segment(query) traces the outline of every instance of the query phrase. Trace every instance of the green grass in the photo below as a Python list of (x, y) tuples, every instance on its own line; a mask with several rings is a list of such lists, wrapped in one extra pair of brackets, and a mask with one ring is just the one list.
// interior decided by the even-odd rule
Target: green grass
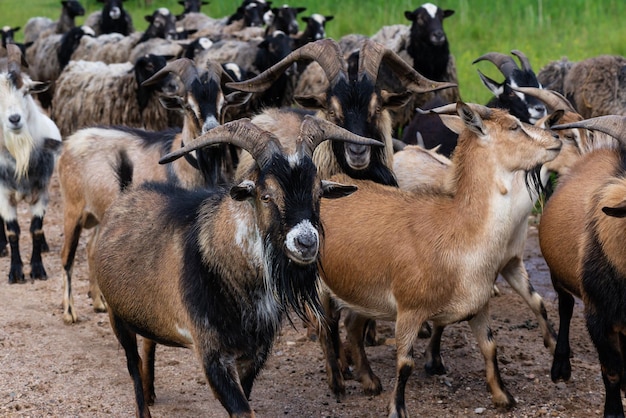
[[(489, 62), (472, 65), (473, 60), (484, 53), (492, 51), (506, 53), (517, 48), (527, 55), (536, 71), (549, 62), (566, 56), (572, 61), (602, 54), (626, 55), (625, 30), (622, 22), (626, 12), (626, 3), (622, 0), (527, 0), (505, 1), (479, 0), (442, 0), (435, 3), (443, 8), (455, 10), (455, 14), (446, 20), (444, 24), (457, 65), (461, 93), (464, 100), (474, 102), (485, 103), (491, 95), (480, 81), (476, 71), (477, 67), (489, 76), (499, 81), (503, 78)], [(316, 12), (336, 17), (327, 26), (328, 37), (338, 38), (349, 33), (371, 35), (384, 25), (409, 23), (404, 17), (404, 11), (416, 8), (422, 2), (387, 0), (300, 0), (287, 2), (291, 5), (308, 7), (305, 15)], [(48, 16), (56, 19), (60, 13), (60, 0), (29, 0), (20, 5), (15, 0), (0, 0), (0, 25), (23, 26), (30, 16)], [(125, 6), (132, 14), (137, 30), (144, 30), (148, 24), (143, 18), (158, 7), (167, 7), (176, 14), (183, 10), (176, 0), (152, 0), (152, 5), (146, 7), (145, 0), (127, 0)], [(212, 0), (210, 5), (204, 7), (203, 11), (214, 18), (231, 14), (242, 0)], [(81, 0), (88, 13), (101, 8), (101, 4), (93, 0)]]

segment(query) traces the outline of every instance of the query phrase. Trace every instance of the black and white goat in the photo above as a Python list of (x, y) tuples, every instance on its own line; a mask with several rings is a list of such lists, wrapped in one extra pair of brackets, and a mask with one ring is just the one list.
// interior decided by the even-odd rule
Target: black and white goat
[(532, 68), (529, 59), (520, 51), (514, 50), (510, 52), (517, 57), (522, 65), (521, 69), (511, 56), (494, 52), (487, 53), (474, 60), (473, 64), (486, 60), (496, 65), (505, 78), (500, 84), (483, 74), (479, 69), (478, 72), (482, 82), (496, 96), (487, 103), (487, 107), (492, 107), (506, 109), (523, 122), (534, 124), (548, 114), (544, 103), (532, 96), (514, 90), (515, 87), (531, 87), (542, 88)]
[(0, 168), (0, 215), (6, 224), (7, 235), (11, 251), (11, 265), (9, 275), (9, 283), (24, 282), (23, 263), (20, 255), (19, 244), (20, 230), (17, 217), (17, 203), (23, 200), (29, 203), (32, 216), (30, 230), (32, 237), (31, 278), (46, 279), (47, 275), (42, 262), (41, 253), (46, 248), (43, 230), (43, 220), (48, 201), (48, 186), (61, 145), (61, 136), (54, 122), (42, 112), (33, 99), (32, 94), (45, 89), (47, 84), (32, 81), (26, 74), (22, 74), (20, 67), (23, 59), (20, 49), (16, 45), (7, 44), (8, 67), (0, 73), (0, 123), (1, 127)]
[[(321, 197), (342, 197), (354, 191), (353, 187), (320, 180), (311, 158), (314, 148), (322, 141), (332, 138), (371, 144), (376, 142), (352, 134), (328, 122), (308, 117), (301, 127), (296, 153), (287, 152), (276, 136), (242, 119), (220, 126), (197, 138), (161, 160), (167, 162), (197, 149), (217, 143), (231, 143), (248, 151), (256, 162), (256, 169), (240, 183), (214, 192), (185, 190), (169, 185), (151, 183), (125, 193), (106, 212), (91, 260), (97, 280), (108, 303), (112, 328), (125, 351), (128, 370), (134, 383), (137, 416), (150, 416), (148, 405), (154, 401), (154, 352), (156, 343), (195, 349), (209, 385), (231, 417), (255, 417), (248, 401), (254, 381), (266, 362), (283, 318), (291, 308), (301, 317), (308, 308), (319, 313), (317, 259), (323, 236), (319, 215)], [(136, 334), (144, 336), (143, 369), (137, 347)], [(169, 238), (162, 239), (165, 230)]]
[(285, 4), (283, 6), (271, 8), (269, 12), (265, 13), (263, 17), (266, 24), (266, 34), (270, 34), (277, 30), (282, 31), (289, 35), (296, 35), (300, 29), (297, 20), (297, 15), (307, 9), (304, 7), (292, 7)]
[(93, 28), (97, 35), (114, 33), (118, 33), (126, 36), (134, 32), (134, 28), (131, 15), (123, 8), (123, 2), (127, 0), (96, 0), (101, 3), (104, 3), (102, 10), (93, 13), (86, 18), (85, 25)]
[(76, 16), (83, 16), (85, 12), (84, 8), (78, 0), (61, 0), (62, 7), (61, 14), (58, 20), (54, 21), (47, 17), (33, 17), (29, 19), (24, 27), (24, 43), (29, 44), (35, 42), (40, 35), (45, 36), (48, 34), (63, 34), (76, 26), (75, 22)]

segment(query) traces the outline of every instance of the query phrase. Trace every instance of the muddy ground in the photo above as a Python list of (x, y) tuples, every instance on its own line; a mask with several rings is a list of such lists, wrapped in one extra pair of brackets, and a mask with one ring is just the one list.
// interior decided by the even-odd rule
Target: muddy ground
[[(50, 279), (8, 286), (8, 258), (0, 258), (0, 417), (113, 417), (134, 416), (134, 400), (123, 351), (111, 331), (107, 315), (93, 312), (87, 293), (86, 234), (82, 237), (74, 271), (74, 297), (81, 321), (69, 326), (62, 322), (62, 279), (60, 259), (62, 240), (62, 208), (56, 174), (53, 179), (52, 196), (44, 227), (51, 249), (43, 258)], [(417, 367), (407, 385), (407, 406), (411, 416), (434, 417), (482, 416), (487, 417), (585, 417), (602, 415), (603, 389), (597, 357), (584, 326), (581, 303), (577, 302), (572, 323), (573, 373), (571, 382), (555, 384), (549, 379), (551, 356), (544, 346), (534, 317), (522, 300), (501, 278), (498, 282), (502, 294), (491, 302), (492, 326), (498, 346), (499, 363), (505, 384), (519, 403), (512, 411), (501, 411), (493, 407), (485, 382), (483, 360), (467, 322), (448, 327), (444, 336), (442, 353), (448, 369), (447, 376), (429, 377), (423, 370), (423, 349), (427, 342), (420, 339), (415, 348)], [(328, 389), (321, 350), (318, 343), (309, 341), (299, 323), (297, 330), (286, 325), (277, 341), (272, 355), (253, 388), (251, 403), (258, 417), (383, 417), (395, 378), (394, 347), (390, 344), (367, 348), (374, 370), (383, 382), (384, 392), (379, 396), (365, 396), (356, 381), (348, 381), (346, 398), (337, 401)], [(196, 359), (190, 350), (159, 346), (157, 350), (156, 385), (157, 400), (151, 410), (153, 417), (223, 417), (227, 414), (213, 396)], [(545, 299), (550, 319), (558, 324), (556, 298), (538, 247), (536, 228), (532, 227), (527, 246), (526, 264), (533, 283)], [(20, 224), (23, 232), (29, 230), (28, 207), (21, 205)], [(30, 238), (26, 232), (22, 237), (22, 253), (27, 263), (30, 256)], [(379, 325), (379, 335), (393, 337), (392, 323)]]

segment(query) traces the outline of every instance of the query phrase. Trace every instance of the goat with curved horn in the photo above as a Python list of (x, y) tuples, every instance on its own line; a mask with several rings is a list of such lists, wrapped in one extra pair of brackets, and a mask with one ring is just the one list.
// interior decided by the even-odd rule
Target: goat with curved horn
[(622, 146), (626, 146), (626, 116), (612, 115), (607, 115), (576, 122), (552, 126), (551, 130), (557, 130), (577, 128), (582, 128), (600, 131), (613, 137), (619, 140)]
[(517, 87), (511, 86), (512, 89), (519, 92), (533, 96), (543, 102), (549, 107), (554, 110), (562, 109), (563, 110), (577, 113), (570, 101), (557, 91), (542, 88), (530, 87)]
[(500, 71), (505, 77), (509, 77), (514, 70), (519, 68), (513, 59), (513, 58), (508, 55), (500, 53), (494, 52), (490, 52), (479, 57), (471, 63), (474, 64), (486, 60), (491, 62), (498, 67)]
[(528, 58), (524, 53), (518, 50), (512, 50), (511, 53), (517, 57), (522, 65), (522, 69), (525, 71), (533, 71), (532, 67)]

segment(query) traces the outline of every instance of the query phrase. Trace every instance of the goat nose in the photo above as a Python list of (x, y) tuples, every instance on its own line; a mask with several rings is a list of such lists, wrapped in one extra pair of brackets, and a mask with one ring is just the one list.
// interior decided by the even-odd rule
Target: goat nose
[(536, 107), (535, 105), (535, 109), (539, 114), (543, 114), (546, 113), (546, 107), (543, 105), (537, 105)]
[(297, 237), (296, 241), (298, 245), (302, 248), (307, 249), (315, 249), (317, 246), (317, 237), (312, 233), (305, 233)]
[(13, 114), (8, 117), (9, 121), (14, 125), (15, 125), (19, 124), (21, 120), (21, 116), (18, 114)]

